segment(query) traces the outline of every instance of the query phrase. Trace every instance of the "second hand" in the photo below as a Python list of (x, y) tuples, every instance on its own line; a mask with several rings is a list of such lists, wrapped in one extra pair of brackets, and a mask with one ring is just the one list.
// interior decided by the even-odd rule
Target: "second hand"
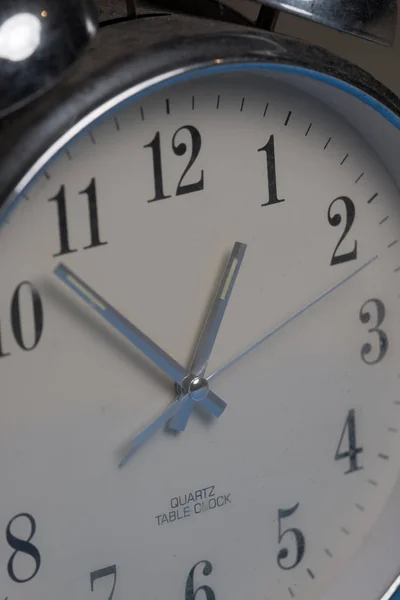
[(258, 341), (250, 346), (240, 354), (206, 378), (208, 382), (222, 373), (259, 346), (276, 333), (281, 330), (293, 321), (337, 289), (350, 280), (378, 259), (378, 255), (376, 255), (357, 269), (313, 300), (287, 319), (271, 330)]

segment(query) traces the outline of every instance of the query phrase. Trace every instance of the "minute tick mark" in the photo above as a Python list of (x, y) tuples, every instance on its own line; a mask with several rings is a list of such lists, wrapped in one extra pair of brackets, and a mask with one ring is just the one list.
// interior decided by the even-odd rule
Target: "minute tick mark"
[(341, 527), (341, 531), (346, 535), (349, 536), (350, 534), (349, 530), (344, 527)]
[(355, 505), (358, 510), (362, 512), (365, 510), (364, 506), (361, 505), (356, 503)]
[(166, 109), (167, 115), (170, 115), (170, 101), (167, 97), (166, 102)]
[(370, 204), (378, 195), (378, 193), (376, 193), (368, 200), (368, 204)]
[(383, 454), (384, 453), (379, 453), (378, 456), (380, 458), (383, 460), (389, 460), (389, 455)]
[(244, 105), (245, 101), (245, 97), (243, 97), (242, 100), (240, 110), (242, 113)]
[(195, 97), (193, 94), (192, 99), (192, 110), (196, 109), (195, 108)]
[(268, 109), (269, 103), (266, 103), (265, 109), (263, 115), (263, 117), (265, 117)]
[(388, 247), (389, 248), (393, 247), (394, 245), (398, 243), (398, 240), (395, 240), (389, 244)]
[(142, 121), (146, 120), (145, 119), (144, 111), (142, 105), (140, 108), (140, 112)]
[(289, 111), (285, 121), (284, 125), (287, 126), (291, 117), (292, 113), (292, 111)]
[(308, 135), (312, 127), (312, 123), (311, 122), (305, 134), (305, 136), (309, 136)]
[(375, 480), (369, 479), (368, 482), (369, 484), (375, 486), (376, 488), (378, 484), (377, 483)]
[(217, 98), (216, 108), (218, 111), (220, 104), (220, 96), (219, 94)]
[(355, 183), (358, 183), (364, 175), (364, 173), (361, 173), (357, 179), (356, 178)]
[(386, 216), (385, 218), (380, 221), (379, 225), (381, 225), (389, 219), (389, 216)]
[(347, 159), (349, 155), (347, 153), (341, 162), (340, 165), (343, 165), (344, 163)]
[(92, 131), (90, 133), (89, 131), (89, 136), (93, 145), (96, 145), (96, 140)]
[(72, 161), (73, 159), (73, 158), (69, 149), (66, 149), (66, 154), (69, 160)]
[(51, 177), (47, 171), (44, 171), (44, 175), (47, 180), (50, 180), (51, 178)]
[(311, 569), (307, 568), (307, 572), (311, 579), (314, 580), (315, 578), (315, 576)]
[(331, 141), (332, 138), (330, 137), (326, 143), (324, 147), (324, 151), (326, 149)]
[(117, 130), (118, 131), (120, 131), (120, 124), (118, 118), (119, 117), (115, 117), (114, 119), (114, 123)]
[(288, 590), (291, 597), (294, 598), (295, 596), (293, 591), (292, 588), (289, 587)]
[(331, 559), (333, 556), (330, 550), (329, 549), (325, 549), (325, 553), (327, 554), (327, 557), (328, 555)]

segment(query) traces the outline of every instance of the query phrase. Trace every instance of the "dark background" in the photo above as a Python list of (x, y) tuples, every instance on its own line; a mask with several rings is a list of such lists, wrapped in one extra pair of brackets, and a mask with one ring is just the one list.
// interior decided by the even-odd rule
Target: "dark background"
[[(387, 48), (370, 43), (351, 36), (342, 34), (324, 27), (287, 14), (281, 13), (277, 21), (275, 31), (299, 38), (314, 44), (320, 45), (345, 58), (359, 65), (371, 73), (400, 96), (400, 38), (398, 34), (394, 48)], [(99, 16), (101, 21), (118, 18), (126, 15), (126, 6), (124, 0), (94, 0), (99, 10)], [(237, 10), (251, 20), (255, 20), (260, 8), (254, 0), (223, 0), (225, 4)], [(400, 11), (399, 9), (398, 32), (400, 28)]]

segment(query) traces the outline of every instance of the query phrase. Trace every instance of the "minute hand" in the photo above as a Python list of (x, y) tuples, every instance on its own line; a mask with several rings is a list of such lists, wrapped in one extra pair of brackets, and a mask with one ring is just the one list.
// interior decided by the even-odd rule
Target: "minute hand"
[(207, 381), (211, 381), (215, 377), (219, 375), (262, 344), (276, 333), (288, 325), (330, 294), (347, 282), (373, 263), (379, 256), (375, 256), (350, 274), (303, 307), (287, 319), (271, 330), (258, 341), (250, 346), (237, 356), (222, 367), (207, 377)]
[(167, 375), (176, 383), (181, 383), (186, 375), (186, 370), (162, 349), (129, 321), (103, 298), (67, 267), (60, 263), (55, 270), (55, 274), (73, 291), (111, 325), (117, 330), (129, 341), (142, 352)]

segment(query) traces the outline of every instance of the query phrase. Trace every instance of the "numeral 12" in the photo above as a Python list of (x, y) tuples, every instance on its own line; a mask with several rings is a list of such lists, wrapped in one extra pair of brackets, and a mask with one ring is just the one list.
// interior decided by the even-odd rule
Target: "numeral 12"
[[(71, 248), (69, 238), (69, 233), (66, 194), (64, 185), (62, 185), (57, 195), (48, 201), (57, 203), (60, 251), (52, 255), (56, 257), (75, 252), (78, 250)], [(100, 240), (98, 209), (97, 200), (96, 181), (94, 177), (87, 188), (78, 194), (87, 196), (89, 215), (90, 236), (91, 242), (89, 245), (83, 247), (84, 250), (108, 244)]]

